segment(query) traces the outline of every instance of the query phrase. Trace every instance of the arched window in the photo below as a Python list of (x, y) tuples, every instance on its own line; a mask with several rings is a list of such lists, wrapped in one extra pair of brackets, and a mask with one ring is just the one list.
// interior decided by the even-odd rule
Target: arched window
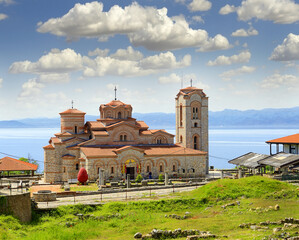
[(127, 135), (125, 135), (123, 137), (125, 142), (126, 140), (127, 142)]
[(120, 135), (120, 141), (123, 141), (123, 135)]
[(160, 170), (159, 168), (160, 172), (163, 172), (163, 166), (164, 165), (160, 164)]
[(147, 173), (151, 172), (150, 171), (150, 167), (151, 166), (147, 165)]
[(111, 167), (111, 174), (115, 173), (114, 172), (114, 167)]
[(118, 119), (121, 119), (121, 112), (118, 112)]
[(63, 170), (64, 174), (66, 172), (66, 168), (64, 166)]
[(74, 130), (75, 134), (79, 133), (78, 132), (78, 127), (76, 126), (75, 125)]
[(193, 141), (194, 145), (194, 149), (197, 149), (198, 148), (197, 143), (197, 136), (194, 136)]
[(198, 127), (198, 124), (196, 123), (194, 123), (194, 127)]
[(79, 170), (79, 164), (77, 162), (76, 166), (76, 170)]
[(97, 171), (98, 175), (100, 171), (100, 167), (98, 167)]
[(194, 107), (192, 108), (193, 114), (192, 115), (192, 119), (195, 119), (196, 118), (196, 114), (195, 111), (196, 111)]
[(183, 115), (182, 110), (182, 105), (180, 105), (180, 126), (182, 127), (183, 124), (182, 119), (183, 118), (182, 113)]
[(181, 135), (180, 137), (180, 143), (184, 142), (183, 141), (183, 137)]
[(162, 139), (157, 139), (156, 143), (158, 144), (162, 144)]
[(195, 118), (198, 119), (198, 108), (196, 106), (195, 111)]
[(173, 164), (173, 172), (177, 171), (176, 170), (176, 166), (177, 165)]

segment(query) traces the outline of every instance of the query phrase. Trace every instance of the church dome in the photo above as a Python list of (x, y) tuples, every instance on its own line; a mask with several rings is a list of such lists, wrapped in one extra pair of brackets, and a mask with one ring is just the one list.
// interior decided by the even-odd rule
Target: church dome
[(99, 110), (101, 115), (101, 119), (109, 118), (112, 119), (126, 119), (131, 117), (132, 113), (132, 107), (130, 104), (126, 104), (119, 100), (113, 100), (106, 104), (101, 104)]

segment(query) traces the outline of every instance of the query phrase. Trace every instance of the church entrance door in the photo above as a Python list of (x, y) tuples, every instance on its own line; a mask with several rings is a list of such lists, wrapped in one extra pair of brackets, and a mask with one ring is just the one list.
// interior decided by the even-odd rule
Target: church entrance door
[(135, 179), (134, 172), (135, 174), (135, 168), (133, 167), (127, 167), (126, 170), (127, 170), (126, 175), (129, 174), (130, 174), (130, 179)]

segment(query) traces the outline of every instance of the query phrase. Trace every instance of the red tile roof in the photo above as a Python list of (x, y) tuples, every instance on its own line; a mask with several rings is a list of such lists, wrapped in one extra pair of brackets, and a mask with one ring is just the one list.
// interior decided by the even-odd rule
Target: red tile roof
[(204, 155), (207, 153), (202, 151), (186, 148), (176, 145), (172, 145), (174, 146), (140, 146), (136, 147), (132, 146), (127, 146), (119, 148), (115, 147), (98, 147), (100, 148), (92, 147), (81, 147), (81, 149), (86, 156), (90, 157), (117, 156), (116, 152), (121, 151), (123, 151), (136, 148), (136, 150), (140, 151), (144, 151), (144, 154), (148, 156), (163, 156), (167, 155), (176, 156), (193, 155), (195, 156)]
[(9, 157), (5, 157), (1, 159), (0, 160), (0, 171), (18, 171), (37, 170), (38, 166), (34, 164), (22, 161)]
[(112, 101), (106, 104), (103, 105), (106, 106), (117, 107), (120, 106), (131, 107), (131, 105), (127, 104), (124, 103), (119, 100), (112, 100)]
[(60, 115), (67, 114), (76, 114), (79, 115), (77, 114), (83, 115), (87, 114), (86, 113), (76, 109), (66, 109), (68, 110), (59, 113)]
[(42, 147), (45, 149), (55, 149), (50, 143), (49, 145)]
[(275, 139), (267, 141), (265, 142), (268, 143), (288, 143), (293, 144), (291, 143), (295, 144), (299, 144), (299, 134), (295, 134), (291, 135)]

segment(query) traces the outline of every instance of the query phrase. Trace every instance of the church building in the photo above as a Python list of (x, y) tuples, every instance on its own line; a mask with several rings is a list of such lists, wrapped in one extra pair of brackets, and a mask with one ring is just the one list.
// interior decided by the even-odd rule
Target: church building
[(60, 113), (61, 119), (61, 131), (51, 138), (48, 145), (44, 147), (44, 172), (45, 182), (61, 182), (76, 179), (80, 168), (84, 167), (87, 171), (90, 180), (98, 179), (100, 170), (104, 170), (104, 179), (117, 180), (126, 178), (127, 173), (133, 180), (139, 173), (145, 178), (156, 178), (167, 171), (170, 177), (204, 177), (208, 168), (208, 99), (202, 90), (194, 87), (188, 87), (180, 90), (176, 97), (176, 137), (162, 129), (153, 130), (144, 122), (132, 118), (132, 106), (116, 99), (99, 107), (100, 118), (95, 121), (85, 121), (85, 112), (72, 108)]

